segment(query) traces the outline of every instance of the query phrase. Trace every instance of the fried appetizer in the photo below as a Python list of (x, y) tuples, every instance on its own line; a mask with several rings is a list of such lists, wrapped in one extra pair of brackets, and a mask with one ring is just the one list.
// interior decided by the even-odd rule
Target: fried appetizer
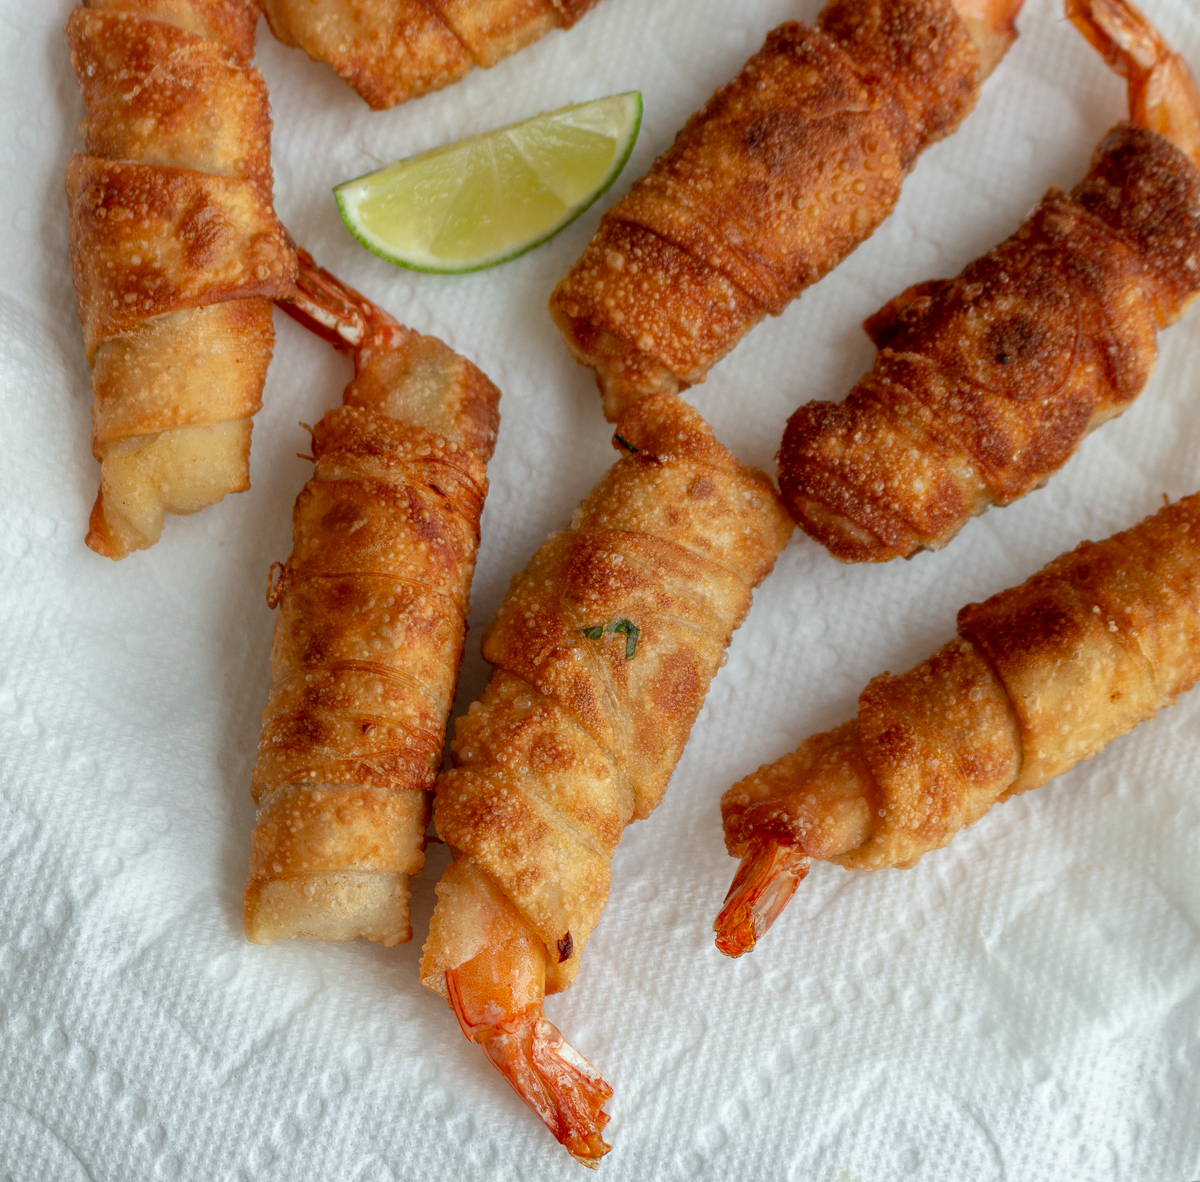
[(93, 377), (93, 453), (101, 464), (101, 483), (85, 543), (99, 554), (118, 560), (159, 540), (164, 512), (191, 513), (247, 487), (252, 414), (257, 411), (274, 341), (271, 300), (294, 292), (294, 246), (273, 212), (268, 100), (261, 74), (250, 66), (257, 12), (250, 0), (91, 0), (73, 10), (66, 25), (72, 63), (87, 104), (86, 153), (73, 156), (66, 173), (75, 293)]
[(1020, 586), (963, 609), (958, 616), (958, 637), (903, 676), (881, 675), (859, 697), (857, 718), (821, 735), (731, 787), (721, 802), (728, 851), (742, 861), (715, 927), (718, 949), (733, 957), (750, 950), (785, 906), (815, 857), (856, 871), (912, 866), (927, 852), (940, 848), (1000, 800), (1039, 787), (1174, 702), (1200, 678), (1200, 493), (1165, 508), (1128, 531), (1061, 556)]
[(438, 340), (409, 330), (301, 254), (299, 290), (285, 310), (355, 359), (355, 375), (340, 407), (327, 413), (311, 434), (315, 472), (295, 502), (293, 553), (273, 576), (268, 602), (279, 607), (272, 652), (272, 692), (266, 707), (251, 788), (258, 810), (243, 911), (247, 937), (258, 944), (298, 936), (337, 941), (361, 937), (391, 946), (410, 940), (408, 878), (422, 868), (430, 793), (441, 759), (461, 658), (490, 459), (498, 425), (498, 391), (478, 369)]
[(604, 218), (586, 250), (551, 296), (550, 309), (574, 357), (595, 371), (607, 418), (615, 421), (632, 402), (654, 391), (677, 391), (699, 381), (767, 313), (775, 315), (852, 252), (893, 211), (904, 178), (926, 146), (952, 132), (974, 105), (980, 84), (1016, 36), (1013, 22), (1024, 0), (830, 0), (814, 28), (791, 22), (772, 30), (762, 50), (686, 124), (671, 147)]
[(645, 399), (623, 419), (614, 441), (622, 456), (575, 514), (568, 529), (551, 537), (513, 581), (506, 600), (483, 638), (483, 655), (495, 667), (484, 695), (457, 723), (452, 769), (438, 778), (434, 807), (435, 828), (457, 855), (437, 888), (438, 900), (421, 968), (422, 981), (449, 1001), (467, 1038), (475, 1042), (574, 1157), (591, 1166), (608, 1150), (601, 1137), (610, 1087), (543, 1016), (543, 996), (566, 988), (577, 975), (580, 956), (608, 898), (611, 860), (625, 825), (649, 815), (660, 800), (731, 638), (750, 606), (752, 589), (768, 574), (792, 529), (768, 477), (742, 466), (721, 446), (696, 411), (672, 394)]
[(1156, 333), (1176, 321), (1200, 287), (1200, 101), (1185, 64), (1165, 46), (1152, 26), (1126, 0), (1068, 0), (1067, 14), (1116, 69), (1128, 77), (1132, 122), (1115, 128), (1100, 145), (1086, 179), (1069, 194), (1052, 189), (1015, 235), (953, 279), (918, 284), (893, 301), (864, 325), (880, 351), (874, 366), (843, 403), (812, 402), (798, 409), (787, 425), (778, 459), (781, 491), (796, 522), (840, 560), (881, 562), (946, 545), (970, 518), (993, 505), (1007, 505), (1040, 486), (1072, 456), (1087, 433), (1122, 412), (1145, 387), (1157, 357)]
[(374, 109), (385, 109), (458, 81), (476, 66), (488, 68), (536, 41), (555, 28), (570, 28), (600, 0), (257, 0), (276, 37), (285, 44), (304, 49), (313, 60), (327, 63)]

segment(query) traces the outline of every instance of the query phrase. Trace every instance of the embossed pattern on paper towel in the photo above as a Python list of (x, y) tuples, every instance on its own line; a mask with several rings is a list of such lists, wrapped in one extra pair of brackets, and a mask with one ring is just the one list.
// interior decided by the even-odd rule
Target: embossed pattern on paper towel
[[(1060, 782), (1003, 806), (911, 871), (855, 876), (820, 866), (758, 950), (734, 963), (714, 951), (710, 925), (733, 868), (722, 847), (717, 799), (734, 779), (850, 715), (860, 687), (883, 668), (904, 669), (952, 635), (957, 608), (1019, 581), (1085, 536), (1105, 537), (1200, 484), (1200, 309), (1164, 338), (1159, 373), (1136, 408), (1095, 436), (1048, 489), (972, 523), (947, 551), (890, 569), (848, 570), (799, 540), (788, 549), (736, 638), (661, 811), (628, 832), (614, 862), (614, 892), (578, 985), (547, 1011), (615, 1086), (607, 1181), (764, 1178), (776, 1182), (1200, 1179), (1200, 693), (1195, 693)], [(579, 1172), (461, 1036), (450, 1012), (417, 984), (416, 960), (446, 852), (435, 846), (414, 891), (412, 947), (247, 946), (237, 912), (254, 815), (245, 791), (267, 689), (271, 617), (262, 598), (268, 563), (287, 554), (292, 502), (307, 476), (302, 429), (338, 401), (349, 372), (333, 353), (284, 322), (255, 434), (250, 492), (178, 523), (163, 544), (113, 569), (79, 544), (93, 492), (88, 383), (72, 306), (61, 178), (82, 110), (60, 32), (71, 3), (0, 1), (0, 162), (13, 182), (0, 187), (0, 386), (5, 452), (0, 472), (0, 1177), (17, 1182), (409, 1182), (421, 1178), (576, 1180)], [(258, 58), (271, 88), (279, 213), (299, 241), (402, 319), (470, 356), (504, 389), (505, 409), (484, 530), (461, 702), (473, 700), (486, 678), (475, 647), (511, 576), (612, 462), (590, 375), (566, 357), (544, 301), (595, 228), (598, 209), (521, 261), (449, 283), (384, 267), (344, 236), (328, 187), (396, 157), (584, 97), (642, 87), (647, 117), (625, 185), (780, 20), (815, 16), (820, 1), (606, 0), (575, 33), (545, 41), (443, 93), (374, 118), (345, 86), (263, 35)], [(958, 135), (923, 158), (895, 216), (837, 272), (723, 362), (691, 397), (738, 457), (770, 469), (784, 420), (802, 397), (841, 398), (871, 361), (859, 321), (909, 283), (956, 270), (1010, 232), (1046, 187), (1082, 176), (1092, 146), (1123, 111), (1123, 89), (1060, 17), (1060, 0), (1028, 0), (1021, 40)], [(1200, 12), (1186, 0), (1142, 0), (1170, 40), (1200, 67)]]

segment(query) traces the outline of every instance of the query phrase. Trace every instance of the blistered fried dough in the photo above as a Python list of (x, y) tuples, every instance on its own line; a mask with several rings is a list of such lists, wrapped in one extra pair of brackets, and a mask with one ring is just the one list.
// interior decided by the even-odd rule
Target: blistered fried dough
[(590, 245), (551, 297), (550, 309), (576, 359), (595, 370), (607, 418), (614, 420), (636, 399), (656, 391), (676, 391), (699, 381), (765, 314), (777, 314), (867, 238), (895, 206), (903, 179), (925, 147), (953, 131), (974, 104), (982, 78), (1011, 42), (1020, 0), (988, 0), (969, 30), (951, 0), (831, 0), (814, 28), (790, 22), (772, 31), (760, 52), (686, 124), (672, 146), (603, 219)]
[(247, 486), (251, 416), (257, 411), (273, 343), (270, 300), (293, 291), (295, 264), (293, 245), (272, 211), (268, 100), (262, 77), (249, 66), (257, 12), (249, 0), (94, 0), (72, 11), (67, 27), (73, 65), (88, 107), (85, 154), (75, 155), (66, 172), (75, 289), (89, 363), (93, 366), (93, 452), (101, 463), (101, 489), (91, 516), (87, 545), (113, 559), (153, 544), (161, 533), (163, 512), (191, 513)]
[[(1042, 484), (1072, 456), (1087, 433), (1124, 410), (1145, 388), (1157, 356), (1156, 333), (1176, 320), (1200, 288), (1200, 100), (1185, 67), (1135, 9), (1120, 0), (1073, 0), (1068, 13), (1129, 74), (1131, 109), (1141, 126), (1121, 125), (1100, 144), (1087, 178), (1069, 194), (1053, 189), (1014, 236), (953, 279), (922, 284), (907, 290), (864, 325), (879, 349), (874, 368), (841, 404), (813, 402), (799, 408), (788, 423), (779, 456), (780, 487), (791, 512), (802, 528), (843, 561), (883, 561), (946, 545), (973, 514), (1014, 501)], [(1174, 135), (1174, 144), (1152, 127)]]
[(912, 866), (924, 854), (945, 845), (999, 800), (1039, 787), (1172, 703), (1200, 677), (1200, 493), (1160, 510), (1135, 528), (1059, 557), (1025, 583), (958, 613), (958, 638), (901, 677), (885, 674), (871, 682), (859, 699), (858, 717), (732, 786), (721, 801), (727, 849), (744, 860), (716, 925), (718, 948), (735, 957), (750, 949), (782, 909), (815, 858), (857, 870)]
[(458, 854), (442, 883), (422, 966), (422, 981), (451, 1001), (467, 1036), (480, 1043), (499, 1070), (573, 1154), (588, 1164), (607, 1151), (600, 1137), (608, 1086), (542, 1016), (542, 996), (568, 987), (608, 897), (611, 858), (625, 826), (657, 807), (730, 640), (750, 606), (752, 589), (769, 573), (791, 530), (768, 478), (741, 465), (719, 444), (698, 414), (673, 394), (645, 399), (623, 419), (614, 440), (622, 456), (575, 514), (569, 529), (552, 536), (517, 577), (483, 641), (483, 655), (494, 667), (486, 693), (457, 724), (452, 770), (438, 778), (434, 809), (437, 832)]
[(195, 34), (218, 45), (244, 65), (249, 65), (254, 54), (256, 14), (252, 10), (253, 0), (87, 0), (85, 8), (98, 12), (122, 13), (142, 17)]
[(236, 298), (271, 298), (293, 255), (284, 233), (257, 187), (241, 179), (213, 176), (190, 170), (102, 160), (92, 156), (76, 155), (68, 166), (67, 180), (75, 217), (72, 238), (73, 263), (88, 356), (93, 363), (97, 347), (159, 315)]
[(461, 658), (489, 459), (496, 439), (498, 391), (477, 368), (436, 339), (408, 330), (316, 266), (302, 251), (299, 293), (287, 310), (355, 358), (356, 375), (341, 407), (327, 413), (312, 433), (315, 472), (295, 503), (293, 552), (273, 583), (269, 601), (279, 608), (272, 652), (272, 693), (265, 709), (252, 790), (259, 811), (243, 908), (246, 933), (257, 944), (298, 936), (337, 941), (363, 937), (391, 946), (410, 939), (408, 879), (422, 867), (429, 794), (440, 761)]
[[(244, 46), (236, 28), (227, 28), (236, 48), (223, 44), (224, 53), (206, 36), (150, 16), (148, 0), (135, 16), (126, 9), (114, 14), (112, 5), (75, 9), (67, 28), (77, 75), (87, 106), (86, 153), (107, 160), (178, 166), (182, 160), (196, 172), (256, 181), (266, 203), (271, 201), (270, 129), (265, 85), (259, 72), (246, 68), (253, 51), (253, 38)], [(200, 14), (198, 4), (184, 11)]]
[(558, 27), (568, 28), (600, 0), (257, 0), (275, 35), (283, 43), (304, 49), (312, 59), (330, 64), (373, 109), (384, 109), (458, 81), (475, 66), (490, 67)]

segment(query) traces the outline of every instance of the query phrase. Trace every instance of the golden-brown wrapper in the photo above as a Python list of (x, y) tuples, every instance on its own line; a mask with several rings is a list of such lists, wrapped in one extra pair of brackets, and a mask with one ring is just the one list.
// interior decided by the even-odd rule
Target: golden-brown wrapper
[(90, 361), (100, 343), (165, 313), (229, 300), (283, 298), (294, 286), (294, 251), (290, 239), (256, 185), (237, 178), (218, 177), (190, 170), (102, 160), (77, 154), (67, 168), (67, 188), (71, 217), (71, 251), (77, 303)]
[(1128, 531), (1064, 554), (1024, 583), (958, 613), (958, 638), (900, 677), (884, 673), (863, 690), (856, 719), (807, 743), (733, 786), (721, 801), (727, 848), (740, 857), (756, 834), (772, 835), (808, 854), (855, 870), (910, 866), (982, 816), (996, 801), (1042, 786), (1171, 703), (1200, 678), (1200, 493), (1168, 506)]
[[(483, 639), (483, 656), (495, 666), (486, 693), (457, 723), (452, 770), (439, 777), (434, 806), (437, 833), (506, 894), (547, 948), (547, 992), (566, 988), (578, 970), (579, 956), (607, 901), (611, 858), (625, 825), (646, 816), (658, 805), (733, 632), (750, 606), (751, 590), (768, 574), (791, 530), (768, 478), (741, 465), (719, 444), (698, 414), (673, 394), (647, 399), (621, 421), (618, 438), (623, 455), (577, 511), (568, 530), (553, 535), (512, 582), (508, 596)], [(422, 980), (442, 992), (444, 971), (458, 965), (448, 937), (463, 925), (435, 922), (422, 967)]]
[(330, 64), (373, 109), (385, 109), (458, 81), (475, 66), (490, 67), (558, 27), (568, 28), (600, 0), (257, 0), (275, 35), (283, 43), (304, 49), (312, 59)]
[(313, 431), (314, 473), (295, 505), (293, 550), (270, 590), (279, 610), (272, 650), (272, 691), (265, 710), (251, 789), (259, 810), (243, 907), (247, 936), (258, 943), (299, 936), (341, 941), (361, 936), (390, 946), (409, 939), (408, 878), (422, 867), (429, 796), (441, 759), (462, 653), (489, 459), (496, 435), (498, 390), (474, 367), (437, 340), (395, 327), (356, 351), (356, 378), (347, 388), (344, 405), (328, 412)]
[(114, 443), (178, 428), (247, 419), (260, 409), (262, 389), (274, 339), (271, 301), (265, 298), (227, 301), (156, 316), (98, 345), (93, 360), (92, 440), (95, 457), (102, 462)]
[(122, 162), (176, 166), (183, 160), (197, 172), (255, 181), (269, 207), (271, 198), (270, 125), (266, 88), (261, 75), (221, 45), (176, 25), (127, 13), (78, 7), (69, 16), (66, 30), (74, 69), (88, 107), (85, 150), (89, 156)]
[(1156, 333), (1173, 322), (1200, 289), (1200, 171), (1183, 153), (1154, 132), (1122, 124), (1101, 143), (1087, 178), (1069, 195), (1053, 189), (1015, 235), (954, 278), (912, 287), (865, 323), (879, 350), (874, 368), (841, 404), (814, 402), (800, 408), (790, 419), (778, 459), (781, 490), (797, 522), (842, 561), (882, 561), (945, 545), (973, 514), (1014, 501), (1042, 484), (1072, 456), (1087, 433), (1124, 410), (1145, 387), (1157, 357)]
[(244, 65), (249, 65), (254, 53), (256, 23), (258, 15), (253, 0), (85, 0), (85, 7), (90, 11), (121, 13), (148, 19), (184, 30), (216, 44)]
[(596, 370), (609, 419), (649, 392), (694, 384), (765, 315), (777, 313), (866, 239), (896, 204), (903, 179), (927, 144), (952, 132), (975, 103), (981, 71), (979, 54), (949, 0), (832, 0), (814, 28), (792, 22), (771, 31), (762, 50), (685, 125), (672, 146), (604, 217), (590, 245), (551, 297), (551, 311), (576, 359)]
[(111, 559), (156, 542), (165, 512), (189, 513), (248, 487), (250, 422), (257, 409), (273, 345), (270, 300), (294, 292), (295, 248), (272, 210), (268, 102), (263, 78), (250, 65), (257, 12), (250, 0), (93, 0), (72, 10), (66, 27), (72, 63), (88, 106), (86, 153), (73, 157), (66, 175), (75, 289), (89, 363), (93, 365), (93, 451), (101, 463), (101, 489), (91, 515), (87, 545)]

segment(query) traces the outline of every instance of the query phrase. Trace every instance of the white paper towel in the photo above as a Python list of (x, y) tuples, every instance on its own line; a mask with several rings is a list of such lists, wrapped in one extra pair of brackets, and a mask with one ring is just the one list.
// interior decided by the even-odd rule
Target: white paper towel
[[(1200, 483), (1200, 312), (1163, 334), (1160, 369), (1138, 405), (1096, 434), (1046, 490), (972, 523), (947, 551), (883, 568), (840, 566), (803, 537), (793, 541), (738, 634), (661, 810), (627, 834), (615, 859), (613, 895), (574, 989), (548, 1002), (548, 1014), (614, 1085), (609, 1180), (762, 1178), (806, 1182), (1061, 1182), (1065, 1179), (1188, 1182), (1200, 1173), (1200, 690), (1054, 785), (1004, 805), (912, 871), (857, 875), (818, 865), (762, 945), (737, 963), (716, 953), (709, 930), (735, 866), (723, 853), (717, 799), (733, 779), (853, 714), (858, 691), (878, 671), (901, 671), (951, 637), (957, 608), (1017, 582), (1084, 537), (1105, 537)], [(61, 33), (70, 0), (0, 0), (0, 383), (4, 412), (0, 552), (0, 1177), (14, 1182), (192, 1180), (199, 1182), (379, 1182), (414, 1179), (579, 1179), (581, 1174), (417, 980), (417, 960), (446, 851), (435, 846), (413, 896), (415, 943), (405, 947), (246, 944), (239, 912), (253, 813), (247, 787), (268, 680), (267, 565), (289, 552), (291, 503), (307, 475), (302, 428), (339, 400), (349, 365), (285, 319), (254, 437), (251, 492), (167, 526), (159, 546), (112, 565), (81, 543), (99, 471), (89, 455), (89, 380), (71, 293), (62, 176), (83, 111)], [(278, 212), (315, 256), (417, 329), (437, 334), (480, 364), (505, 392), (459, 708), (485, 684), (476, 641), (516, 570), (613, 461), (591, 376), (569, 360), (544, 303), (597, 224), (597, 209), (533, 254), (490, 272), (451, 279), (402, 272), (366, 254), (342, 230), (329, 187), (374, 165), (574, 100), (640, 87), (647, 111), (640, 141), (610, 204), (781, 19), (814, 17), (820, 0), (607, 0), (580, 24), (443, 93), (375, 115), (329, 71), (260, 32), (259, 59), (272, 92)], [(873, 357), (858, 322), (910, 282), (951, 273), (1010, 233), (1049, 184), (1074, 184), (1101, 136), (1124, 112), (1124, 88), (1062, 18), (1059, 0), (1029, 0), (1019, 41), (962, 130), (923, 158), (894, 217), (827, 281), (753, 335), (690, 396), (738, 456), (769, 468), (786, 417), (802, 399), (842, 397)], [(1194, 0), (1145, 0), (1167, 37), (1200, 68), (1200, 16)]]

